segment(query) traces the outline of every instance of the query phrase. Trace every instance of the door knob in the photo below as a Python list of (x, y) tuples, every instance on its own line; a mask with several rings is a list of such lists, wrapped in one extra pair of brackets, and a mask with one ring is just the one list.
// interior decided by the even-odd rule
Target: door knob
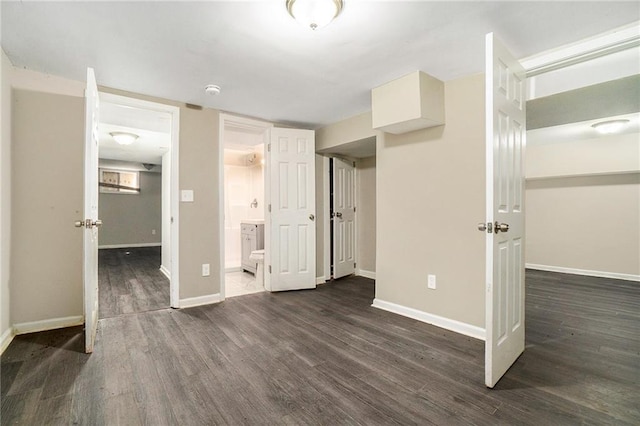
[(483, 223), (478, 223), (477, 227), (479, 231), (483, 232), (485, 231), (488, 233), (492, 233), (493, 231), (493, 224), (490, 222), (486, 223), (482, 222)]
[(509, 229), (509, 225), (505, 223), (500, 223), (496, 221), (494, 226), (495, 232), (496, 234), (500, 232), (506, 233)]
[(341, 216), (343, 216), (341, 212), (336, 212), (336, 217), (341, 218), (343, 217)]
[(79, 228), (84, 227), (88, 229), (94, 227), (100, 227), (102, 224), (102, 220), (99, 219), (95, 220), (87, 219), (85, 220), (79, 220), (74, 222), (74, 226)]
[(315, 218), (314, 214), (310, 214), (309, 217), (310, 220), (313, 221), (315, 220)]

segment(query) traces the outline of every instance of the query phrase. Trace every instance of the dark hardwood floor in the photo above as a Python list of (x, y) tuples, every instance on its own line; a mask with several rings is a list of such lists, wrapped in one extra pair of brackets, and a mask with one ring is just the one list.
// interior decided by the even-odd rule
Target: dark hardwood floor
[(170, 306), (170, 288), (169, 281), (159, 270), (161, 262), (161, 254), (160, 247), (145, 247), (143, 248), (109, 249), (99, 249), (99, 318), (107, 318), (125, 314), (136, 313), (167, 308)]
[(272, 294), (264, 292), (230, 299), (220, 304), (180, 310), (167, 309), (101, 319), (95, 354), (82, 354), (83, 329), (77, 327), (16, 337), (1, 358), (2, 424), (56, 424), (107, 425), (310, 424), (418, 424), (422, 425), (477, 424), (485, 425), (640, 424), (640, 283), (531, 271), (527, 271), (527, 350), (492, 391), (483, 385), (483, 342), (370, 307), (374, 294), (374, 282), (353, 277), (322, 285), (316, 290)]

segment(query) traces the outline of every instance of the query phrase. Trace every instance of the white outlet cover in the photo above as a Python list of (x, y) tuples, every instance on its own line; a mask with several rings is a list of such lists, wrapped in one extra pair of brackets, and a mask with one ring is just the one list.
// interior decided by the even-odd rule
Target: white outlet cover
[(428, 288), (431, 289), (436, 289), (436, 276), (434, 275), (429, 274), (428, 277)]
[(194, 191), (192, 190), (181, 190), (181, 201), (184, 202), (193, 202), (194, 200)]
[(209, 276), (210, 274), (210, 264), (202, 264), (202, 276)]

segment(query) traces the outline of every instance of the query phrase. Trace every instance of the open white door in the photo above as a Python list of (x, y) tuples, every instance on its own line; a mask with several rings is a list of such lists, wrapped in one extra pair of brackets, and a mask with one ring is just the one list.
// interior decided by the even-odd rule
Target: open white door
[(85, 154), (84, 177), (84, 220), (77, 222), (76, 226), (83, 226), (84, 238), (83, 273), (85, 334), (85, 350), (87, 354), (93, 352), (97, 329), (98, 317), (98, 228), (101, 223), (98, 219), (98, 112), (99, 105), (98, 91), (93, 68), (87, 68), (87, 85), (85, 93)]
[(277, 291), (316, 288), (316, 261), (315, 190), (315, 138), (314, 131), (307, 130), (272, 128), (270, 132), (267, 154), (267, 202), (269, 206), (266, 219), (265, 286), (269, 291)]
[(487, 177), (486, 222), (480, 225), (480, 229), (486, 231), (486, 279), (487, 283), (486, 310), (485, 382), (490, 389), (494, 386), (524, 350), (525, 340), (524, 316), (524, 169), (526, 106), (524, 69), (491, 33), (486, 36), (486, 157)]
[(333, 215), (332, 219), (333, 227), (333, 278), (340, 278), (355, 273), (355, 168), (353, 163), (337, 158), (333, 158)]

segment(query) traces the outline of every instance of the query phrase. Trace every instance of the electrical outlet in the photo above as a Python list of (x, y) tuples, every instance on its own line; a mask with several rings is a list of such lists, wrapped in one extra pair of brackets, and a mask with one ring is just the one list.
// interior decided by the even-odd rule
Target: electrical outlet
[(156, 230), (154, 229), (152, 229), (151, 233), (152, 235), (156, 235)]
[(429, 274), (428, 277), (428, 288), (431, 289), (436, 289), (436, 277), (435, 275)]
[(203, 277), (210, 276), (210, 264), (202, 264), (202, 275)]
[(181, 202), (194, 202), (194, 191), (192, 190), (181, 190)]

